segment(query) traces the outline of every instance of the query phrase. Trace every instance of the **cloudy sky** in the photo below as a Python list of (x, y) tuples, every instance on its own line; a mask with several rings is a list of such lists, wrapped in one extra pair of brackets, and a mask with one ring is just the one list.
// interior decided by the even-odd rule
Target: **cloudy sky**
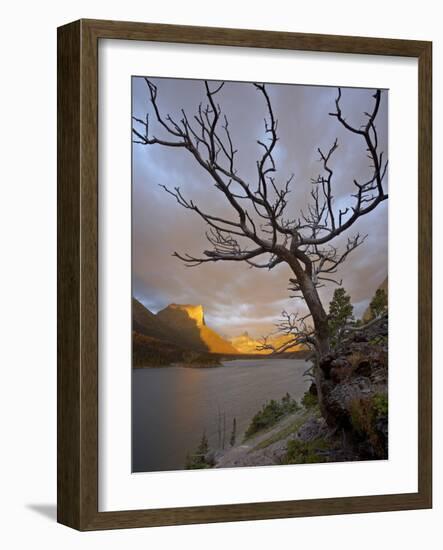
[[(288, 283), (291, 272), (284, 263), (271, 271), (251, 268), (240, 262), (216, 262), (190, 268), (172, 256), (173, 251), (199, 256), (210, 247), (204, 236), (206, 228), (203, 220), (194, 213), (182, 207), (159, 186), (179, 187), (186, 198), (193, 199), (204, 210), (220, 215), (230, 215), (230, 209), (226, 199), (214, 186), (208, 175), (185, 149), (133, 144), (133, 292), (151, 311), (156, 312), (171, 303), (203, 304), (207, 324), (224, 335), (235, 336), (246, 330), (255, 338), (271, 332), (282, 310), (304, 312), (302, 301), (289, 298)], [(267, 88), (278, 123), (279, 140), (274, 155), (277, 166), (277, 181), (284, 181), (294, 173), (287, 217), (295, 219), (306, 206), (312, 186), (311, 179), (322, 173), (317, 147), (327, 152), (337, 137), (339, 146), (330, 163), (334, 171), (334, 205), (338, 208), (353, 204), (354, 179), (362, 181), (371, 173), (362, 138), (345, 130), (337, 120), (327, 114), (334, 111), (337, 88), (299, 85), (269, 84)], [(351, 296), (356, 316), (361, 315), (378, 286), (388, 274), (388, 201), (384, 201), (374, 211), (360, 219), (350, 230), (335, 241), (338, 246), (357, 233), (368, 234), (366, 241), (348, 257), (337, 275)], [(264, 138), (264, 118), (267, 114), (263, 96), (249, 83), (228, 82), (217, 96), (222, 112), (227, 116), (233, 141), (237, 150), (236, 163), (238, 174), (246, 181), (256, 182), (256, 160), (262, 155), (256, 140)], [(205, 96), (203, 81), (151, 78), (158, 88), (158, 103), (162, 112), (178, 119), (182, 107), (191, 119)], [(341, 107), (345, 118), (355, 126), (366, 120), (363, 112), (372, 110), (374, 89), (342, 89)], [(142, 118), (151, 110), (145, 80), (140, 77), (133, 77), (133, 115)], [(380, 150), (388, 154), (388, 92), (383, 90), (380, 110), (376, 121)], [(328, 304), (335, 287), (332, 283), (320, 291), (324, 304)], [(161, 132), (153, 121), (152, 133), (161, 138)]]

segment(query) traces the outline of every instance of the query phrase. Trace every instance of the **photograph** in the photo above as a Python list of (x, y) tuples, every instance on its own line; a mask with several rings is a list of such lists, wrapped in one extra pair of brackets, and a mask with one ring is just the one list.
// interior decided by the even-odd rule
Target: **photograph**
[(284, 465), (388, 459), (388, 90), (251, 82), (211, 81), (140, 76), (132, 78), (132, 472)]

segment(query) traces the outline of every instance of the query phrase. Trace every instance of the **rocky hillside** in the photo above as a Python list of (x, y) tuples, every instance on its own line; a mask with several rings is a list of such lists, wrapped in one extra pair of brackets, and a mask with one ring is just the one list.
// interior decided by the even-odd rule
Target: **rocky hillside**
[(328, 427), (325, 421), (321, 416), (318, 407), (312, 408), (304, 408), (283, 418), (274, 426), (257, 434), (226, 450), (214, 452), (208, 458), (215, 468), (222, 468), (260, 466), (301, 463), (336, 462), (354, 460), (359, 458), (350, 445), (343, 446), (342, 438)]
[(320, 365), (324, 378), (321, 387), (324, 405), (324, 417), (329, 426), (344, 431), (354, 443), (359, 455), (363, 459), (386, 459), (388, 455), (388, 314), (369, 323), (364, 331), (351, 331), (345, 335), (342, 343), (333, 352), (322, 358)]

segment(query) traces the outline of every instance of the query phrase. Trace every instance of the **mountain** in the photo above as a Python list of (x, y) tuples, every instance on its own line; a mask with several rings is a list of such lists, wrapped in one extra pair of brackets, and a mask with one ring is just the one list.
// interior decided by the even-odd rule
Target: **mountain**
[(132, 323), (133, 333), (132, 342), (133, 366), (136, 367), (150, 365), (166, 365), (175, 362), (179, 362), (184, 360), (185, 350), (188, 346), (186, 342), (179, 333), (176, 333), (158, 319), (156, 315), (149, 310), (137, 300), (133, 298), (132, 303), (132, 315), (133, 319)]
[(132, 303), (133, 329), (132, 347), (134, 367), (168, 365), (172, 363), (192, 364), (196, 366), (209, 366), (219, 363), (216, 353), (226, 355), (240, 353), (231, 344), (206, 325), (202, 306), (171, 304), (156, 315), (133, 297)]
[(167, 322), (164, 322), (162, 318), (155, 314), (133, 297), (132, 302), (132, 330), (137, 333), (152, 338), (166, 342), (185, 349), (201, 351), (207, 351), (206, 346), (200, 341), (193, 338), (192, 331), (185, 332), (181, 331), (179, 327)]
[(137, 299), (133, 298), (132, 301), (132, 327), (134, 332), (162, 340), (169, 341), (171, 340), (171, 332), (167, 325), (163, 324), (159, 318), (153, 313), (138, 301)]
[(165, 325), (166, 325), (186, 339), (192, 349), (220, 354), (238, 354), (239, 352), (230, 342), (222, 337), (206, 325), (204, 317), (203, 307), (201, 305), (179, 304), (171, 304), (164, 309), (158, 312), (156, 317)]
[[(272, 353), (272, 350), (257, 350), (257, 348), (261, 343), (259, 339), (255, 339), (249, 336), (248, 332), (245, 332), (240, 335), (229, 339), (231, 343), (239, 352), (247, 354), (260, 354), (264, 355)], [(275, 335), (268, 338), (268, 343), (272, 344), (276, 349), (290, 340), (290, 336), (284, 335)], [(300, 345), (290, 349), (288, 352), (293, 352), (302, 350), (303, 346)]]

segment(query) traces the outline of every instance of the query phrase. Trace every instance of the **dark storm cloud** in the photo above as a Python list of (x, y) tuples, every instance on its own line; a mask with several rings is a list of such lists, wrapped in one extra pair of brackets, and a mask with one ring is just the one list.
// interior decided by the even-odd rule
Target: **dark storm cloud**
[[(304, 311), (303, 302), (289, 298), (288, 286), (289, 270), (284, 264), (271, 271), (252, 269), (241, 263), (221, 262), (188, 268), (171, 254), (175, 251), (186, 252), (198, 256), (208, 247), (203, 221), (193, 213), (180, 207), (160, 186), (179, 187), (187, 198), (192, 198), (204, 209), (232, 219), (233, 215), (225, 198), (215, 188), (209, 177), (184, 149), (133, 145), (133, 276), (134, 294), (155, 312), (170, 303), (202, 303), (205, 309), (207, 322), (223, 334), (232, 335), (248, 329), (254, 336), (270, 332), (282, 309)], [(307, 205), (312, 184), (310, 179), (322, 172), (317, 147), (327, 151), (337, 137), (339, 147), (331, 162), (334, 172), (334, 194), (335, 206), (350, 206), (350, 193), (355, 193), (354, 178), (361, 181), (371, 173), (362, 138), (349, 133), (329, 114), (335, 107), (337, 88), (287, 85), (268, 85), (267, 89), (278, 121), (279, 140), (275, 153), (278, 180), (285, 181), (293, 172), (294, 176), (287, 216), (295, 219)], [(337, 275), (351, 296), (358, 316), (362, 313), (375, 290), (387, 275), (388, 219), (388, 205), (385, 201), (335, 241), (334, 245), (343, 246), (348, 238), (358, 232), (369, 235), (364, 244), (352, 253)], [(251, 84), (227, 83), (217, 97), (223, 111), (227, 115), (237, 151), (237, 172), (246, 180), (256, 181), (256, 160), (261, 154), (256, 140), (264, 137), (264, 119), (266, 112), (263, 98)], [(178, 118), (182, 107), (191, 117), (204, 97), (204, 87), (201, 81), (169, 79), (153, 79), (158, 87), (159, 104), (162, 112)], [(348, 121), (354, 125), (364, 123), (364, 111), (371, 109), (373, 90), (343, 89), (342, 108)], [(133, 114), (143, 119), (149, 106), (146, 85), (142, 78), (133, 78)], [(387, 155), (387, 92), (383, 92), (381, 105), (377, 120), (380, 148)], [(325, 304), (331, 299), (334, 284), (320, 290)], [(153, 120), (152, 132), (159, 135), (160, 131)]]

